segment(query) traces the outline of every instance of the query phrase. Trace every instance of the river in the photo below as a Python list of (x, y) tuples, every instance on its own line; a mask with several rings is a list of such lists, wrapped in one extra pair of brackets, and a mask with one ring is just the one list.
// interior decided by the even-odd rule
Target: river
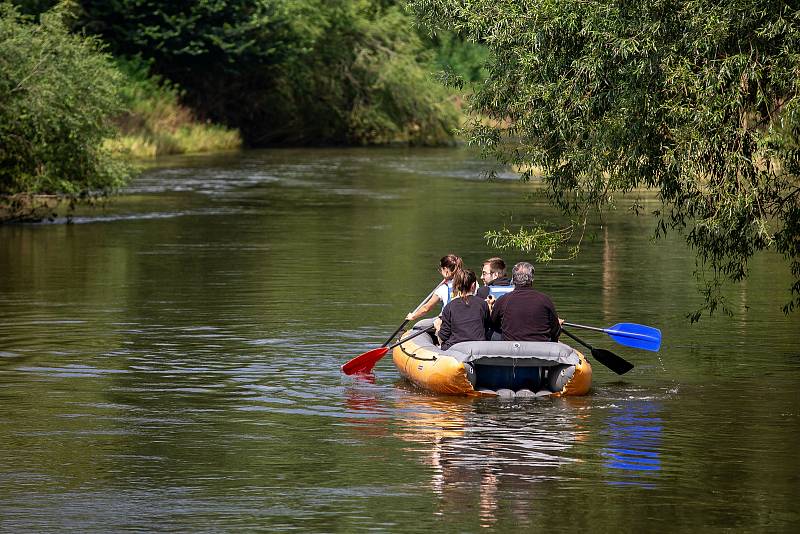
[[(651, 242), (653, 219), (629, 214), (625, 202), (592, 227), (577, 259), (536, 265), (536, 286), (554, 297), (560, 315), (571, 322), (600, 326), (632, 321), (661, 328), (664, 340), (659, 354), (621, 346), (602, 334), (583, 332), (582, 338), (632, 361), (636, 368), (621, 377), (595, 362), (592, 392), (586, 397), (507, 401), (434, 396), (402, 382), (388, 356), (368, 379), (343, 376), (338, 367), (350, 358), (380, 345), (436, 283), (438, 258), (456, 252), (478, 273), (483, 259), (498, 253), (483, 240), (484, 231), (525, 222), (564, 223), (542, 198), (507, 172), (491, 183), (480, 178), (489, 165), (461, 149), (285, 149), (160, 160), (107, 205), (76, 212), (70, 222), (0, 226), (0, 532), (229, 532), (233, 531), (396, 532), (559, 531), (622, 532), (663, 531), (793, 531), (799, 526), (800, 464), (795, 458), (800, 432), (800, 316), (781, 313), (791, 280), (782, 258), (762, 253), (751, 262), (751, 277), (729, 294), (732, 317), (720, 314), (691, 325), (685, 316), (700, 305), (693, 254), (678, 237)], [(509, 264), (526, 258), (524, 253), (502, 252)]]

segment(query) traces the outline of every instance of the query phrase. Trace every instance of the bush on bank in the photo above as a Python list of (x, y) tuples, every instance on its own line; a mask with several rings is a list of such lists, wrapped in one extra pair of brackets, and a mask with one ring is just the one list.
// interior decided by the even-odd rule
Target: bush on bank
[(60, 8), (41, 14), (36, 22), (5, 2), (0, 7), (0, 222), (12, 220), (38, 220), (50, 216), (59, 206), (106, 195), (123, 185), (135, 172), (127, 156), (143, 158), (167, 154), (235, 149), (242, 145), (238, 132), (221, 126), (198, 122), (189, 108), (180, 104), (179, 89), (150, 75), (142, 62), (115, 60), (104, 52), (103, 45), (96, 38), (77, 35), (71, 32), (67, 10)]
[(112, 119), (123, 111), (118, 90), (121, 81), (119, 72), (96, 39), (70, 34), (63, 20), (64, 12), (58, 9), (41, 15), (39, 25), (25, 19), (10, 4), (2, 3), (0, 7), (0, 195), (36, 194), (59, 195), (75, 198), (107, 193), (123, 184), (132, 172), (132, 168), (103, 145), (104, 140), (115, 134)]
[(454, 129), (458, 126), (461, 117), (453, 94), (434, 80), (434, 53), (426, 48), (412, 27), (408, 16), (395, 6), (368, 10), (363, 6), (372, 2), (355, 2), (335, 9), (328, 6), (319, 14), (325, 21), (319, 23), (328, 30), (316, 38), (311, 53), (295, 59), (275, 70), (285, 90), (271, 98), (276, 100), (264, 107), (292, 110), (283, 122), (292, 126), (290, 131), (255, 132), (263, 139), (281, 141), (281, 135), (291, 142), (314, 140), (347, 145), (378, 145), (394, 143), (417, 145), (439, 145), (452, 142)]

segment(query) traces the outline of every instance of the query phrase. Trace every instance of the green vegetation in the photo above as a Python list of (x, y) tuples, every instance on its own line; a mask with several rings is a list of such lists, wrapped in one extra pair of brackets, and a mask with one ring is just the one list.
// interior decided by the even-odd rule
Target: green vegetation
[(435, 144), (449, 141), (460, 117), (449, 93), (431, 79), (433, 56), (412, 28), (411, 19), (393, 1), (369, 0), (235, 0), (196, 3), (190, 6), (178, 3), (123, 0), (117, 2), (77, 1), (78, 27), (99, 36), (118, 57), (139, 57), (151, 62), (153, 72), (183, 89), (182, 100), (201, 119), (239, 129), (247, 145), (258, 146), (278, 143), (381, 144), (392, 142)]
[(462, 82), (481, 82), (486, 79), (488, 72), (485, 67), (489, 59), (488, 49), (482, 45), (463, 40), (451, 32), (438, 32), (440, 33), (422, 37), (426, 44), (435, 53), (435, 63), (441, 72), (456, 75)]
[(423, 41), (397, 0), (223, 0), (182, 3), (163, 1), (0, 0), (3, 30), (0, 57), (0, 141), (0, 195), (67, 195), (74, 199), (115, 189), (132, 173), (115, 153), (149, 158), (157, 155), (278, 144), (439, 144), (451, 142), (461, 117), (456, 95), (433, 80), (436, 63), (448, 64), (470, 79), (480, 78), (481, 49), (447, 35), (443, 40)]
[(94, 38), (84, 38), (71, 34), (63, 22), (63, 13), (59, 10), (41, 16), (41, 24), (30, 24), (21, 19), (17, 11), (7, 4), (0, 4), (0, 194), (9, 196), (21, 206), (29, 201), (18, 196), (31, 193), (68, 196), (74, 198), (106, 193), (122, 184), (132, 171), (129, 167), (103, 147), (103, 140), (114, 134), (110, 119), (122, 111), (118, 96), (120, 76), (109, 57), (101, 52), (99, 43)]
[(113, 120), (121, 132), (119, 136), (107, 142), (107, 146), (114, 151), (129, 154), (138, 158), (145, 158), (171, 154), (192, 153), (238, 149), (242, 144), (238, 131), (221, 126), (197, 121), (192, 111), (180, 102), (180, 91), (176, 86), (149, 74), (148, 67), (141, 62), (118, 60), (118, 66), (124, 77), (120, 87), (122, 101), (125, 111)]
[[(328, 13), (327, 31), (316, 43), (310, 60), (291, 68), (289, 87), (293, 87), (289, 104), (299, 121), (294, 128), (301, 131), (311, 129), (316, 137), (349, 144), (382, 144), (393, 142), (429, 145), (443, 143), (451, 139), (452, 131), (458, 124), (459, 117), (447, 91), (432, 79), (433, 68), (424, 68), (432, 58), (424, 49), (418, 36), (411, 28), (409, 19), (396, 7), (379, 10), (372, 16), (364, 17), (357, 9), (358, 2), (342, 2), (339, 8)], [(308, 83), (313, 89), (310, 93), (300, 92)], [(340, 76), (343, 83), (333, 83)]]
[[(540, 169), (551, 201), (582, 225), (590, 212), (611, 209), (619, 196), (637, 198), (643, 189), (657, 189), (663, 206), (654, 212), (656, 236), (679, 231), (697, 254), (698, 279), (703, 281), (706, 305), (691, 316), (696, 321), (704, 311), (726, 310), (724, 283), (746, 279), (748, 262), (759, 250), (772, 249), (789, 259), (794, 280), (785, 312), (800, 304), (800, 106), (798, 74), (800, 67), (800, 15), (796, 5), (775, 1), (737, 0), (658, 0), (644, 4), (619, 1), (589, 2), (554, 2), (550, 0), (410, 0), (409, 4), (427, 29), (447, 31), (488, 47), (491, 55), (488, 79), (472, 88), (471, 111), (492, 121), (475, 120), (468, 129), (471, 141), (502, 161), (525, 169)], [(554, 233), (534, 228), (531, 238), (543, 237), (542, 254), (552, 255)], [(505, 235), (509, 243), (532, 243), (516, 232), (489, 233), (490, 240)], [(567, 229), (562, 245), (573, 234)], [(525, 180), (533, 176), (530, 170), (523, 172)]]

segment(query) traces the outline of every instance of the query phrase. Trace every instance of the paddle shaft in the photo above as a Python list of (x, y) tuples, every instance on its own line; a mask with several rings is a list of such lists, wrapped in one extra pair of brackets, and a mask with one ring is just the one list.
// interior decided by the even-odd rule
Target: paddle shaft
[(435, 329), (434, 327), (430, 327), (414, 334), (408, 337), (402, 338), (397, 342), (385, 348), (392, 349), (403, 344), (408, 341), (425, 333), (429, 333), (434, 331)]
[(599, 349), (595, 348), (566, 330), (562, 327), (561, 331), (582, 345), (589, 349), (595, 360), (607, 367), (617, 374), (622, 375), (633, 369), (634, 365), (623, 358), (612, 352), (605, 349)]
[[(563, 328), (560, 330), (569, 337), (576, 341), (587, 348), (593, 351), (593, 347), (570, 332)], [(574, 326), (572, 324), (564, 322), (563, 325)]]
[(407, 324), (409, 321), (407, 318), (391, 335), (381, 346), (382, 347), (386, 347), (395, 337)]
[[(437, 284), (433, 289), (419, 304), (413, 311), (412, 314), (416, 313), (433, 295), (435, 292), (445, 281), (443, 281)], [(408, 323), (410, 321), (407, 319), (403, 321), (403, 322), (381, 346), (382, 347), (386, 347)]]
[(571, 327), (579, 328), (596, 331), (603, 332), (606, 330), (601, 328), (595, 327), (582, 325), (573, 323), (565, 322), (564, 321), (563, 325)]

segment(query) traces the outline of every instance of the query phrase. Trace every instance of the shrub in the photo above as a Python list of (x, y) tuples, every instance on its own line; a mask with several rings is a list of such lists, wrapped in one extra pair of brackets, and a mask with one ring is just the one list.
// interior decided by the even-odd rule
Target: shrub
[(115, 134), (111, 119), (122, 112), (119, 94), (120, 74), (97, 40), (71, 34), (63, 20), (67, 13), (60, 7), (41, 15), (39, 25), (24, 17), (11, 4), (3, 3), (0, 7), (0, 194), (50, 194), (67, 196), (73, 199), (107, 193), (123, 184), (132, 174), (132, 167), (105, 148), (102, 142)]

